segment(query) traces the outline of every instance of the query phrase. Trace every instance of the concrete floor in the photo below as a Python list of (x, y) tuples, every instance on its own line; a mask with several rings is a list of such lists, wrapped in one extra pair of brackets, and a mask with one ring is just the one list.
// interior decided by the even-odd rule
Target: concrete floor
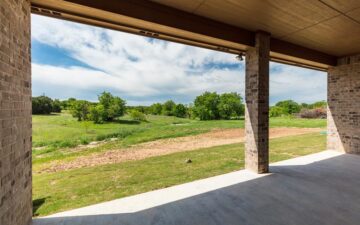
[(360, 224), (360, 156), (344, 154), (330, 151), (323, 152), (276, 163), (271, 165), (271, 174), (259, 175), (244, 170), (155, 191), (65, 212), (42, 218), (34, 219), (33, 225), (117, 225), (121, 224), (134, 225), (227, 225), (250, 224), (283, 225), (304, 224), (310, 225), (327, 224)]

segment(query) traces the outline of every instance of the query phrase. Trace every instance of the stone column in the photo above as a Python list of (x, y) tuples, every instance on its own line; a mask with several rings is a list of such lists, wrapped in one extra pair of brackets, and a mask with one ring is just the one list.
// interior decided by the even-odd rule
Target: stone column
[(258, 173), (266, 173), (269, 169), (269, 114), (269, 69), (270, 35), (262, 32), (257, 32), (255, 39), (255, 47), (250, 49), (246, 52), (245, 99), (246, 103), (245, 110), (245, 168)]
[(328, 74), (328, 113), (327, 118), (328, 122), (327, 137), (327, 148), (330, 149), (348, 153), (360, 154), (360, 54), (352, 56), (343, 57), (338, 60), (337, 66), (329, 69)]
[(0, 0), (0, 225), (27, 225), (31, 224), (32, 218), (32, 190), (31, 157), (31, 74), (30, 33), (30, 4), (29, 0)]

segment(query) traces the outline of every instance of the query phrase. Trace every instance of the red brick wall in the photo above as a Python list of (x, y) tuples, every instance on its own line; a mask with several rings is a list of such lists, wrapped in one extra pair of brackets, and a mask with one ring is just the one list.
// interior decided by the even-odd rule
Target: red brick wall
[(24, 225), (31, 224), (32, 210), (32, 199), (31, 156), (31, 65), (30, 42), (30, 4), (28, 0), (0, 0), (0, 225)]

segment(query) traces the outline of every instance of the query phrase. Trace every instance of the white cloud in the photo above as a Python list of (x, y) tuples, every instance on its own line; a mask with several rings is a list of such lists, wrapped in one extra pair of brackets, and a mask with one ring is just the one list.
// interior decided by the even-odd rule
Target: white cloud
[(280, 100), (289, 99), (294, 100), (298, 102), (305, 102), (310, 103), (321, 100), (326, 100), (327, 86), (327, 77), (326, 73), (318, 71), (291, 66), (287, 66), (275, 63), (271, 64), (272, 71), (270, 77), (270, 91), (271, 95), (272, 103), (274, 103)]
[[(33, 15), (32, 20), (32, 38), (38, 42), (65, 50), (74, 58), (96, 69), (77, 67), (65, 67), (37, 64), (33, 64), (33, 87), (34, 95), (40, 94), (46, 91), (51, 97), (66, 98), (74, 95), (92, 100), (96, 99), (96, 95), (105, 90), (110, 90), (128, 99), (135, 104), (141, 103), (148, 104), (157, 99), (177, 98), (181, 101), (189, 101), (205, 90), (221, 92), (236, 91), (244, 95), (244, 69), (239, 67), (235, 69), (230, 69), (222, 67), (209, 67), (209, 65), (228, 64), (234, 64), (238, 63), (233, 55), (208, 50), (179, 44), (151, 39), (115, 31)], [(300, 101), (308, 101), (324, 99), (324, 78), (316, 72), (275, 64), (277, 70), (271, 74), (271, 89), (272, 98), (277, 99), (291, 98)], [(314, 95), (314, 90), (320, 92)]]

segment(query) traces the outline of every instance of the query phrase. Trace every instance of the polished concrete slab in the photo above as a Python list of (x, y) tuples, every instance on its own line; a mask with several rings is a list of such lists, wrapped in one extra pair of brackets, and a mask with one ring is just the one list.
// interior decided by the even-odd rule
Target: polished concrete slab
[(200, 225), (265, 224), (270, 225), (315, 224), (359, 224), (360, 218), (360, 156), (347, 154), (331, 151), (325, 151), (319, 153), (271, 164), (271, 173), (260, 175), (244, 170), (226, 174), (176, 186), (77, 209), (52, 215), (48, 217), (34, 219), (33, 225), (117, 225), (121, 224), (134, 225), (179, 225)]

